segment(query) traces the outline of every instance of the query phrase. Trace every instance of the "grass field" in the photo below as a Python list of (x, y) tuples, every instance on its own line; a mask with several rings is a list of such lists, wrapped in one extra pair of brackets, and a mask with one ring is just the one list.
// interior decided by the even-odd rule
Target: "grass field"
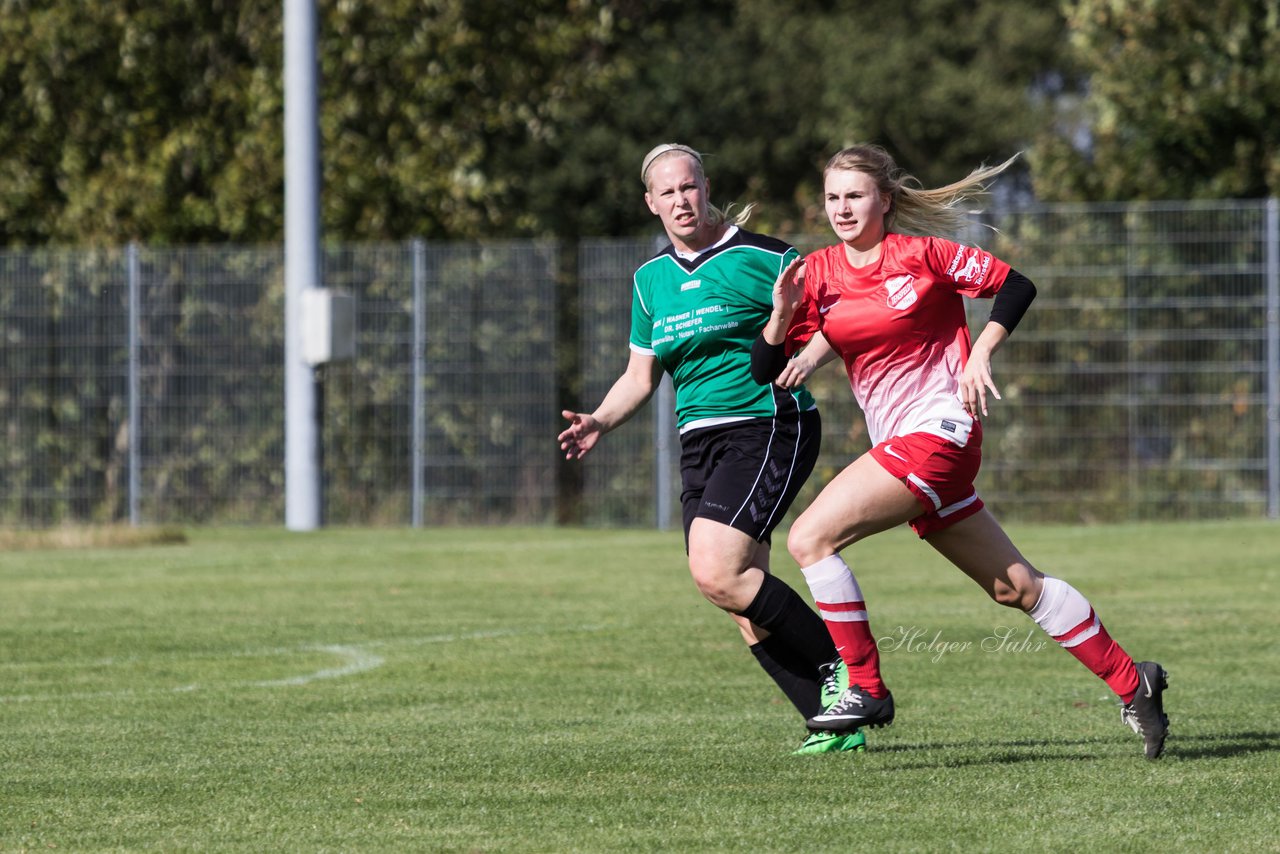
[[(792, 757), (804, 728), (742, 646), (730, 621), (698, 596), (685, 570), (679, 533), (537, 529), (329, 530), (304, 535), (275, 530), (190, 530), (185, 544), (8, 552), (0, 565), (0, 850), (587, 852), (632, 851), (1280, 851), (1280, 642), (1280, 526), (1263, 522), (1077, 528), (1018, 526), (1011, 532), (1034, 563), (1085, 591), (1117, 640), (1138, 658), (1157, 658), (1170, 672), (1171, 735), (1164, 760), (1147, 763), (1104, 686), (1019, 614), (996, 606), (906, 531), (892, 532), (851, 549), (899, 710), (894, 726), (872, 732), (867, 753)], [(781, 554), (775, 570), (809, 597), (795, 567)]]

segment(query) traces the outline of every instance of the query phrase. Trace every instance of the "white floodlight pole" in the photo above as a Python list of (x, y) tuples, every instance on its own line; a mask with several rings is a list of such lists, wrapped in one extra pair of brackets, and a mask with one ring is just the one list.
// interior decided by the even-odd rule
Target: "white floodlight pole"
[(295, 531), (312, 531), (320, 526), (321, 485), (314, 368), (304, 360), (302, 342), (302, 303), (306, 289), (320, 287), (319, 165), (317, 19), (314, 0), (284, 0), (285, 204), (285, 498), (286, 528)]

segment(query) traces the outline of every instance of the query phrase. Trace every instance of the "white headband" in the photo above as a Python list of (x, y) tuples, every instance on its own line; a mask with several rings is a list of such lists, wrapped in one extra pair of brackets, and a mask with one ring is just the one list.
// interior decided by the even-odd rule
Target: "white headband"
[(647, 173), (653, 162), (659, 157), (672, 151), (680, 152), (692, 156), (701, 166), (702, 158), (700, 153), (690, 147), (680, 144), (665, 143), (657, 146), (648, 152), (642, 161), (641, 178), (643, 184), (647, 185)]

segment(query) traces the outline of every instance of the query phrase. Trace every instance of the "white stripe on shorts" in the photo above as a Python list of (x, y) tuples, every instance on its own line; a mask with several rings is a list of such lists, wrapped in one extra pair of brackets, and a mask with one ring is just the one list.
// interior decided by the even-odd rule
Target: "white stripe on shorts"
[(941, 502), (939, 497), (933, 489), (926, 483), (914, 474), (908, 474), (907, 478), (921, 490), (930, 500), (933, 503), (935, 511), (941, 509)]
[(979, 499), (976, 491), (967, 498), (941, 509), (937, 510), (939, 518), (944, 518), (969, 506)]

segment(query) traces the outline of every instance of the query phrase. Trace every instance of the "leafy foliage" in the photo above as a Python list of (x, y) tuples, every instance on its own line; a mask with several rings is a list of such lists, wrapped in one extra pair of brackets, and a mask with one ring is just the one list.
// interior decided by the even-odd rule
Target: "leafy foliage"
[(282, 45), (279, 4), (168, 0), (98, 4), (6, 0), (0, 13), (0, 85), (6, 110), (0, 125), (0, 239), (7, 243), (79, 242), (120, 244), (132, 239), (164, 242), (270, 238), (279, 233), (282, 214), (280, 84)]
[[(1035, 128), (1026, 97), (1056, 60), (1061, 18), (1031, 2), (962, 4), (938, 0), (901, 9), (895, 4), (718, 0), (693, 6), (668, 0), (534, 0), (517, 4), (496, 0), (345, 0), (320, 5), (319, 44), (324, 231), (335, 240), (627, 234), (653, 228), (634, 173), (642, 152), (660, 140), (679, 139), (706, 151), (718, 201), (760, 201), (762, 227), (795, 231), (812, 218), (817, 166), (832, 149), (854, 137), (886, 142), (923, 178), (950, 177), (1021, 146)], [(283, 8), (277, 0), (163, 0), (101, 4), (0, 0), (0, 89), (7, 109), (0, 123), (0, 244), (274, 242), (283, 235)]]
[(1280, 63), (1280, 4), (1272, 0), (1229, 0), (1208, 4), (1182, 0), (1078, 0), (1066, 4), (1073, 52), (1087, 78), (1086, 94), (1079, 103), (1062, 102), (1058, 123), (1039, 140), (1036, 157), (1036, 190), (1043, 198), (1095, 200), (1215, 198), (1252, 198), (1280, 194)]
[[(940, 0), (906, 4), (876, 0), (844, 6), (813, 28), (818, 35), (811, 56), (821, 60), (823, 95), (819, 129), (829, 151), (860, 141), (879, 142), (895, 154), (900, 164), (927, 185), (936, 186), (957, 180), (982, 163), (997, 163), (1023, 148), (1042, 123), (1045, 80), (1065, 62), (1060, 44), (1064, 22), (1053, 7), (1031, 0), (1000, 3), (962, 4)], [(820, 206), (808, 218), (825, 226)], [(811, 178), (816, 189), (809, 196), (817, 202), (816, 177)]]

